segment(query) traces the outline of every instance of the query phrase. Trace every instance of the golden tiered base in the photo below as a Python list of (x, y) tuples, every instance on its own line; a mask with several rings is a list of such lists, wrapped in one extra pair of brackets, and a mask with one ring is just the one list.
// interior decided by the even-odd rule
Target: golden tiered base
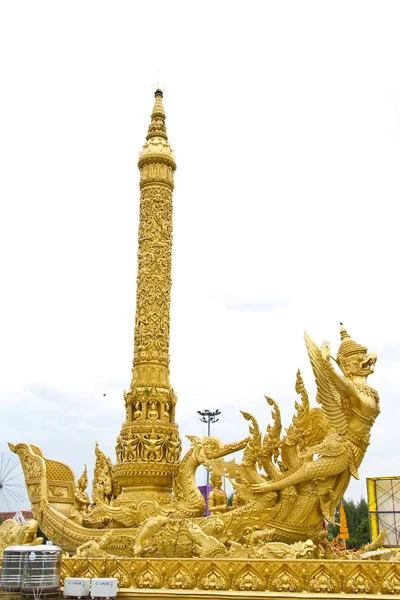
[(280, 561), (276, 560), (238, 559), (165, 559), (75, 558), (63, 558), (62, 569), (62, 577), (117, 577), (119, 581), (119, 598), (164, 598), (197, 599), (224, 598), (232, 600), (239, 598), (261, 598), (276, 597), (299, 598), (358, 598), (366, 596), (371, 599), (378, 596), (382, 600), (400, 594), (400, 562), (376, 561), (302, 560), (292, 560)]
[[(118, 600), (129, 600), (133, 599), (148, 600), (187, 600), (223, 600), (242, 600), (246, 598), (249, 600), (254, 600), (284, 598), (295, 600), (303, 599), (306, 600), (319, 600), (323, 598), (327, 600), (338, 600), (341, 598), (348, 600), (360, 600), (365, 596), (354, 594), (349, 595), (337, 594), (321, 594), (299, 593), (277, 593), (265, 591), (259, 592), (216, 591), (186, 590), (120, 590), (117, 596)], [(365, 597), (372, 600), (392, 600), (393, 595), (376, 595), (372, 594)]]

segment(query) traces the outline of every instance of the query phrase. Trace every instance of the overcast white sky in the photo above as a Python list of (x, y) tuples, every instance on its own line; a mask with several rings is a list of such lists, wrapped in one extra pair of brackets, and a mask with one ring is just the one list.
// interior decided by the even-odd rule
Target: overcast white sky
[(339, 343), (339, 322), (343, 320), (353, 338), (379, 354), (376, 374), (368, 381), (381, 392), (382, 413), (374, 426), (370, 447), (360, 471), (360, 482), (352, 482), (347, 495), (357, 499), (365, 492), (366, 476), (400, 475), (399, 424), (400, 374), (399, 266), (400, 132), (400, 3), (380, 1), (174, 2), (9, 1), (0, 3), (0, 198), (1, 202), (0, 451), (7, 451), (6, 442), (31, 442), (41, 447), (47, 456), (70, 464), (79, 476), (85, 462), (93, 468), (95, 440), (114, 459), (115, 440), (124, 417), (123, 390), (129, 387), (132, 357), (139, 202), (137, 156), (146, 136), (157, 79), (163, 84), (168, 133), (178, 164), (174, 197), (174, 231), (171, 336), (171, 382), (179, 397), (177, 416), (181, 433), (204, 434), (195, 410), (219, 408), (223, 413), (214, 433), (225, 440), (239, 439), (247, 433), (239, 408), (253, 412), (264, 429), (271, 415), (263, 396), (268, 394), (278, 400), (287, 426), (293, 413), (295, 374), (300, 366), (312, 398), (316, 391), (302, 336), (306, 328), (318, 343), (329, 338), (335, 353)]

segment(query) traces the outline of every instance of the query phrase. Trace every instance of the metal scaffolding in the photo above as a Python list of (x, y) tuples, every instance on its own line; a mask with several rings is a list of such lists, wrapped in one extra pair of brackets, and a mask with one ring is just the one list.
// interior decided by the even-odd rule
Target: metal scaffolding
[(369, 515), (371, 538), (375, 539), (383, 529), (386, 529), (386, 540), (384, 544), (385, 547), (400, 547), (400, 475), (393, 477), (385, 477), (367, 478), (367, 486)]

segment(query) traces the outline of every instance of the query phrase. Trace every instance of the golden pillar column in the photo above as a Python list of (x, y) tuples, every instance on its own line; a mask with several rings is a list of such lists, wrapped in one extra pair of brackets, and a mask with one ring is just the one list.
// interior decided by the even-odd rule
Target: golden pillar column
[(139, 156), (138, 166), (140, 171), (140, 215), (138, 245), (138, 262), (134, 354), (131, 385), (129, 391), (124, 393), (126, 410), (126, 420), (123, 424), (116, 448), (117, 462), (113, 469), (114, 490), (117, 497), (117, 505), (151, 497), (161, 503), (169, 502), (173, 483), (173, 475), (179, 463), (181, 444), (175, 418), (176, 398), (169, 381), (170, 296), (171, 288), (172, 221), (172, 196), (174, 185), (175, 158), (167, 137), (161, 90), (157, 90), (146, 141)]

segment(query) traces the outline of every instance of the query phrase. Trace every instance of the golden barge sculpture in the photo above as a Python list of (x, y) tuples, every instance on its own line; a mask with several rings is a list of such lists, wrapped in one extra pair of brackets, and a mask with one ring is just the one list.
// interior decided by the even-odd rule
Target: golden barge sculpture
[[(203, 589), (271, 590), (289, 592), (311, 589), (315, 592), (389, 592), (381, 582), (378, 587), (360, 570), (350, 576), (359, 578), (358, 584), (347, 578), (347, 566), (335, 575), (319, 566), (311, 570), (301, 565), (304, 559), (319, 558), (326, 532), (322, 528), (323, 519), (333, 524), (335, 509), (361, 463), (370, 440), (370, 431), (379, 412), (379, 394), (366, 383), (378, 358), (352, 339), (342, 325), (340, 332), (341, 340), (334, 367), (328, 342), (318, 347), (306, 331), (305, 342), (317, 386), (317, 406), (312, 407), (300, 373), (296, 377), (295, 387), (298, 397), (292, 422), (283, 433), (278, 403), (266, 396), (267, 406), (272, 408), (272, 421), (263, 433), (255, 418), (247, 412), (241, 411), (249, 426), (249, 436), (235, 443), (225, 444), (213, 437), (188, 436), (192, 446), (181, 460), (181, 442), (175, 418), (176, 397), (169, 380), (169, 349), (172, 231), (172, 197), (176, 164), (166, 133), (162, 91), (157, 90), (146, 141), (139, 156), (140, 182), (140, 214), (134, 356), (130, 389), (124, 393), (126, 419), (117, 438), (115, 462), (105, 456), (97, 444), (91, 499), (86, 491), (87, 479), (86, 467), (77, 484), (73, 471), (66, 465), (46, 458), (38, 447), (22, 443), (9, 446), (20, 458), (33, 513), (43, 532), (55, 543), (76, 557), (65, 559), (65, 575), (87, 574), (102, 557), (109, 557), (107, 572), (117, 569), (121, 578), (129, 586), (157, 588), (165, 587), (191, 589), (202, 583)], [(212, 470), (215, 482), (223, 472), (228, 475), (237, 494), (233, 508), (224, 510), (218, 504), (210, 517), (204, 517), (205, 503), (195, 481), (196, 470), (201, 464)], [(297, 559), (300, 570), (273, 566), (283, 559)], [(241, 449), (243, 454), (240, 464), (223, 459)], [(392, 589), (398, 589), (400, 582), (396, 570), (390, 573)]]

